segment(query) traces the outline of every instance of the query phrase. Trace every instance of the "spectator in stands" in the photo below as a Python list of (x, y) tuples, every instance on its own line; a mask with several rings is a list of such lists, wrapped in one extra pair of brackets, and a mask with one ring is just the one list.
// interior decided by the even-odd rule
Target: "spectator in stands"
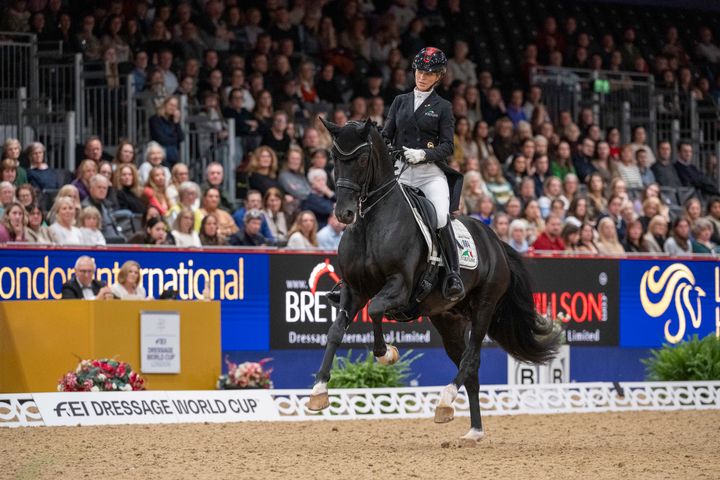
[(103, 176), (108, 180), (109, 187), (108, 188), (108, 193), (106, 199), (106, 205), (111, 211), (115, 211), (119, 209), (119, 206), (117, 198), (117, 193), (112, 184), (113, 174), (113, 170), (112, 165), (108, 160), (104, 160), (100, 162), (98, 169), (98, 173)]
[(465, 174), (462, 189), (462, 205), (464, 209), (464, 213), (467, 215), (478, 210), (479, 202), (480, 199), (483, 195), (490, 196), (490, 193), (479, 172), (475, 171), (469, 171)]
[(498, 212), (493, 217), (493, 221), (491, 227), (501, 240), (508, 243), (510, 239), (509, 234), (509, 229), (510, 219), (508, 215), (502, 212)]
[(28, 242), (44, 244), (50, 244), (54, 243), (49, 227), (44, 223), (44, 214), (41, 208), (36, 204), (32, 204), (26, 207), (27, 217), (28, 219), (27, 228), (25, 232), (26, 238)]
[(600, 174), (605, 184), (608, 184), (611, 180), (614, 174), (611, 170), (611, 166), (610, 147), (607, 141), (601, 140), (596, 143), (596, 150), (595, 155), (591, 162), (595, 172), (596, 171)]
[(648, 186), (648, 185), (656, 183), (656, 180), (653, 172), (648, 163), (649, 162), (648, 151), (650, 149), (645, 149), (641, 148), (636, 150), (635, 155), (636, 163), (639, 171), (643, 186)]
[(312, 212), (317, 220), (317, 224), (321, 228), (327, 224), (327, 219), (334, 207), (335, 198), (335, 194), (329, 187), (327, 183), (327, 174), (324, 169), (316, 168), (311, 168), (307, 175), (308, 181), (311, 187), (311, 192), (301, 203), (301, 208)]
[(548, 176), (543, 186), (543, 195), (538, 200), (538, 205), (540, 209), (542, 217), (544, 218), (548, 216), (550, 212), (552, 201), (556, 199), (559, 199), (563, 201), (564, 205), (569, 206), (569, 201), (563, 196), (562, 183), (559, 177), (555, 176)]
[(711, 222), (704, 218), (700, 218), (695, 223), (692, 229), (693, 236), (692, 245), (692, 253), (710, 254), (715, 253), (720, 253), (720, 248), (710, 240), (713, 234), (713, 226)]
[(249, 188), (260, 191), (263, 195), (270, 187), (278, 188), (280, 185), (277, 179), (278, 165), (278, 157), (273, 149), (267, 146), (260, 146), (255, 150), (251, 156), (248, 167), (249, 183)]
[(15, 196), (16, 188), (13, 184), (7, 181), (2, 181), (0, 184), (0, 216), (3, 212), (5, 207), (9, 205), (16, 200)]
[(175, 245), (182, 247), (201, 247), (202, 245), (199, 236), (195, 227), (195, 223), (197, 219), (196, 214), (192, 209), (183, 206), (179, 211), (172, 223), (173, 227), (171, 234), (175, 240)]
[(165, 149), (158, 143), (154, 141), (149, 141), (145, 149), (145, 161), (140, 166), (138, 170), (139, 180), (142, 185), (146, 184), (149, 178), (150, 172), (154, 167), (161, 166), (164, 170), (166, 179), (169, 183), (171, 176), (171, 172), (169, 168), (163, 165), (165, 162)]
[(490, 196), (486, 195), (481, 195), (477, 202), (475, 210), (469, 212), (469, 217), (470, 216), (489, 226), (492, 222), (494, 217), (495, 209), (495, 204)]
[(510, 102), (507, 107), (507, 114), (516, 128), (520, 121), (530, 122), (530, 118), (525, 113), (523, 106), (523, 91), (520, 89), (514, 89), (511, 94)]
[(142, 188), (139, 182), (139, 177), (137, 169), (134, 164), (124, 164), (118, 167), (113, 176), (113, 186), (116, 193), (119, 209), (128, 210), (136, 214), (143, 213), (145, 206), (141, 198), (142, 192)]
[(5, 181), (17, 186), (17, 177), (18, 165), (16, 161), (9, 159), (4, 159), (0, 164), (0, 169), (1, 173), (0, 177), (0, 181)]
[(73, 179), (72, 185), (76, 187), (81, 201), (85, 200), (89, 194), (89, 185), (90, 179), (96, 175), (98, 166), (97, 162), (91, 159), (85, 159), (80, 164), (78, 171), (78, 175), (74, 181)]
[(616, 228), (612, 219), (608, 217), (603, 217), (598, 223), (598, 240), (596, 244), (600, 254), (611, 255), (624, 254), (625, 250), (620, 242), (619, 242)]
[(208, 214), (203, 219), (199, 235), (203, 246), (219, 246), (227, 244), (227, 239), (220, 235), (218, 229), (218, 221), (216, 215), (212, 214)]
[(692, 254), (692, 245), (690, 239), (690, 222), (685, 217), (676, 217), (671, 224), (670, 234), (664, 244), (663, 247), (664, 252), (674, 256), (688, 254)]
[(579, 179), (584, 183), (586, 182), (590, 174), (596, 170), (592, 162), (595, 151), (595, 142), (589, 137), (583, 138), (578, 147), (578, 151), (572, 160), (575, 171)]
[(83, 241), (82, 233), (79, 228), (75, 226), (76, 218), (76, 207), (74, 202), (71, 198), (58, 196), (53, 207), (55, 214), (55, 221), (51, 224), (50, 229), (54, 242), (60, 245), (82, 245)]
[(263, 135), (272, 127), (274, 110), (273, 103), (273, 97), (269, 90), (263, 90), (256, 94), (256, 103), (255, 108), (252, 113), (256, 121), (258, 122), (257, 133)]
[(580, 234), (580, 225), (573, 222), (567, 222), (563, 227), (561, 233), (561, 237), (563, 242), (565, 246), (565, 251), (574, 252), (579, 250)]
[(587, 204), (587, 198), (583, 196), (576, 196), (570, 203), (567, 211), (567, 215), (566, 222), (571, 222), (580, 225), (590, 220), (588, 213)]
[(328, 218), (328, 222), (326, 226), (321, 229), (317, 234), (318, 248), (326, 250), (337, 250), (346, 226), (338, 221), (333, 210)]
[(143, 244), (148, 245), (175, 245), (174, 238), (173, 236), (168, 234), (166, 225), (161, 217), (152, 217), (147, 222), (145, 229), (145, 235)]
[(706, 215), (704, 218), (711, 222), (713, 229), (713, 233), (711, 239), (715, 244), (720, 244), (720, 197), (713, 197), (708, 200), (706, 210)]
[(147, 77), (147, 69), (149, 57), (147, 52), (143, 49), (142, 49), (135, 52), (133, 60), (133, 68), (131, 72), (133, 80), (134, 90), (137, 92), (141, 92), (145, 89)]
[(112, 285), (111, 290), (114, 298), (124, 300), (143, 300), (148, 298), (146, 291), (142, 285), (140, 285), (141, 275), (140, 265), (136, 261), (130, 260), (123, 263), (117, 275), (117, 282)]
[(700, 27), (699, 36), (699, 41), (696, 45), (695, 50), (695, 55), (698, 61), (714, 65), (720, 64), (720, 48), (713, 41), (713, 37), (712, 30), (706, 26)]
[(179, 107), (179, 102), (177, 97), (171, 95), (164, 99), (161, 108), (158, 109), (157, 114), (150, 117), (149, 124), (150, 138), (160, 144), (165, 150), (165, 162), (166, 166), (171, 167), (180, 161), (180, 144), (184, 141), (185, 137), (180, 124), (181, 113)]
[(522, 219), (515, 219), (510, 222), (508, 229), (509, 237), (508, 244), (519, 253), (525, 253), (528, 251), (529, 247), (526, 235), (526, 222)]
[(647, 232), (644, 236), (645, 243), (648, 251), (652, 253), (660, 253), (664, 252), (664, 246), (668, 230), (668, 224), (666, 219), (659, 215), (656, 215), (649, 220)]
[(588, 209), (589, 217), (594, 220), (607, 211), (607, 200), (605, 197), (605, 184), (602, 175), (598, 172), (593, 172), (589, 177), (586, 183), (587, 187)]
[(651, 167), (651, 169), (658, 183), (663, 186), (676, 188), (684, 186), (683, 185), (678, 175), (672, 160), (672, 148), (670, 142), (666, 140), (664, 140), (658, 143), (658, 153), (656, 161)]
[(492, 196), (495, 204), (501, 207), (504, 206), (513, 195), (512, 185), (504, 178), (500, 164), (497, 158), (490, 156), (485, 162), (482, 168), (482, 176), (488, 190)]
[(101, 139), (97, 136), (91, 136), (86, 139), (84, 147), (83, 153), (86, 159), (89, 159), (94, 161), (98, 166), (103, 157), (103, 145)]
[(227, 119), (231, 118), (235, 120), (235, 126), (236, 136), (241, 138), (258, 132), (259, 123), (248, 108), (245, 107), (245, 93), (244, 89), (232, 88), (228, 96), (228, 105), (222, 111), (223, 116)]
[(469, 48), (467, 42), (460, 40), (455, 40), (454, 51), (453, 56), (449, 59), (447, 67), (448, 72), (454, 79), (465, 83), (470, 86), (474, 86), (477, 84), (476, 67), (475, 63), (468, 58)]
[(23, 184), (28, 182), (27, 174), (24, 168), (20, 165), (21, 145), (18, 139), (12, 138), (7, 138), (3, 144), (2, 160), (9, 159), (13, 161), (17, 170), (17, 175), (15, 181), (15, 185)]
[(288, 223), (284, 209), (283, 193), (278, 188), (270, 188), (263, 197), (263, 211), (264, 217), (261, 225), (261, 229), (266, 226), (269, 227), (276, 245), (284, 245), (288, 237)]
[(595, 254), (599, 253), (597, 246), (595, 242), (595, 236), (596, 232), (592, 224), (586, 222), (581, 226), (580, 233), (580, 237), (579, 242), (577, 247), (577, 251), (587, 253), (591, 253)]
[(87, 198), (82, 201), (82, 206), (85, 207), (91, 206), (97, 209), (101, 216), (101, 223), (102, 233), (106, 240), (119, 237), (120, 233), (111, 214), (110, 210), (106, 203), (107, 195), (110, 183), (105, 176), (98, 174), (89, 179), (89, 194)]
[(298, 147), (290, 147), (286, 155), (286, 161), (285, 166), (279, 175), (278, 180), (279, 185), (285, 193), (293, 198), (285, 198), (286, 203), (292, 202), (296, 199), (300, 201), (304, 200), (310, 194), (311, 190), (310, 184), (304, 174), (304, 167), (305, 163), (303, 150)]
[(201, 187), (203, 192), (210, 188), (216, 188), (220, 193), (221, 197), (220, 208), (229, 212), (233, 210), (234, 206), (234, 202), (230, 200), (229, 195), (224, 188), (224, 167), (218, 162), (210, 162), (207, 166), (205, 172), (205, 181)]
[(642, 126), (634, 126), (632, 133), (632, 141), (631, 145), (634, 155), (638, 150), (642, 149), (646, 151), (648, 158), (648, 167), (652, 166), (656, 161), (655, 155), (652, 150), (647, 143), (647, 134), (645, 128)]
[(95, 18), (92, 14), (88, 14), (83, 17), (81, 28), (75, 36), (75, 40), (76, 50), (82, 52), (85, 60), (94, 61), (102, 59), (102, 46), (100, 40), (95, 36), (94, 32), (96, 25)]
[[(562, 183), (562, 197), (564, 197), (564, 205), (566, 209), (571, 201), (577, 196), (579, 188), (579, 181), (577, 176), (573, 173), (568, 173), (565, 177)], [(565, 203), (566, 200), (569, 203)]]
[(684, 186), (689, 186), (693, 187), (704, 195), (709, 195), (716, 196), (720, 195), (720, 191), (715, 183), (698, 169), (695, 165), (692, 164), (693, 148), (689, 142), (684, 141), (680, 141), (677, 148), (678, 156), (675, 166), (678, 175)]
[[(189, 181), (189, 170), (186, 164), (178, 163), (171, 168), (171, 178), (166, 190), (166, 195), (172, 205), (177, 204), (179, 197), (179, 186), (184, 182)], [(198, 200), (198, 204), (195, 208), (199, 208), (199, 197)]]
[(269, 147), (276, 152), (278, 152), (279, 159), (282, 160), (285, 153), (289, 149), (291, 140), (287, 132), (288, 122), (287, 114), (283, 111), (280, 110), (273, 113), (272, 118), (272, 126), (263, 136), (262, 141), (262, 145)]
[(0, 221), (0, 243), (15, 242), (24, 242), (29, 241), (26, 234), (28, 220), (25, 208), (18, 202), (11, 202), (5, 206), (2, 218)]
[(27, 174), (28, 182), (34, 187), (41, 191), (47, 189), (59, 189), (63, 184), (63, 178), (61, 178), (61, 172), (49, 167), (45, 160), (45, 148), (43, 144), (39, 142), (33, 142), (28, 146), (27, 153), (30, 163), (30, 168)]
[[(516, 195), (520, 196), (520, 187), (524, 178), (527, 178), (532, 181), (528, 175), (528, 158), (521, 154), (517, 154), (512, 157), (506, 173), (506, 177), (513, 189)], [(533, 188), (533, 198), (534, 196), (534, 182), (532, 182)]]
[(537, 238), (533, 243), (533, 248), (536, 250), (549, 250), (562, 251), (566, 248), (561, 237), (562, 223), (561, 219), (555, 215), (550, 214), (547, 219), (544, 230), (539, 234)]
[(317, 221), (312, 211), (301, 211), (298, 215), (289, 233), (287, 247), (294, 249), (314, 249), (318, 247), (317, 236)]
[(702, 205), (699, 199), (695, 197), (691, 197), (684, 202), (683, 209), (683, 215), (690, 223), (691, 231), (694, 226), (695, 222), (701, 217), (702, 213)]
[(238, 226), (231, 215), (226, 211), (220, 208), (220, 193), (218, 189), (214, 187), (210, 187), (205, 191), (203, 196), (201, 212), (205, 215), (212, 213), (217, 217), (219, 233), (225, 240), (238, 231)]
[(634, 189), (639, 189), (643, 187), (641, 174), (635, 159), (632, 145), (625, 145), (621, 151), (620, 160), (613, 163), (613, 165), (619, 177), (623, 179), (627, 188)]
[[(532, 243), (539, 234), (544, 231), (546, 227), (546, 223), (543, 219), (537, 200), (530, 200), (522, 207), (522, 217), (527, 223), (529, 241)], [(562, 220), (563, 211), (561, 214), (554, 214)], [(552, 211), (548, 216), (553, 215)]]
[(571, 156), (571, 151), (570, 142), (563, 140), (561, 140), (557, 147), (555, 155), (551, 160), (550, 165), (550, 174), (562, 180), (569, 173), (576, 173), (573, 164)]
[(85, 206), (80, 213), (80, 229), (82, 237), (82, 244), (91, 246), (106, 245), (106, 241), (101, 231), (102, 225), (101, 215), (97, 208), (90, 206)]
[(638, 220), (629, 223), (623, 243), (624, 252), (637, 253), (641, 253), (648, 252), (648, 248), (645, 241), (643, 224)]
[[(506, 115), (506, 107), (499, 89), (495, 88), (491, 88), (488, 93), (486, 103), (482, 108), (482, 118), (490, 124), (493, 124), (502, 117)], [(511, 125), (512, 121), (510, 121)]]
[(264, 219), (264, 215), (259, 209), (250, 209), (245, 212), (243, 220), (243, 228), (239, 230), (230, 237), (228, 243), (235, 246), (264, 246), (268, 245), (272, 242), (263, 236), (260, 232)]
[(113, 297), (111, 290), (105, 283), (94, 278), (96, 269), (95, 260), (89, 256), (81, 256), (75, 261), (74, 274), (70, 280), (63, 284), (62, 289), (62, 299), (85, 299), (89, 300), (102, 299), (112, 299)]
[(161, 216), (165, 216), (173, 205), (168, 198), (166, 191), (166, 186), (165, 167), (157, 166), (152, 168), (147, 181), (144, 186), (142, 199), (145, 204), (154, 206), (160, 212)]

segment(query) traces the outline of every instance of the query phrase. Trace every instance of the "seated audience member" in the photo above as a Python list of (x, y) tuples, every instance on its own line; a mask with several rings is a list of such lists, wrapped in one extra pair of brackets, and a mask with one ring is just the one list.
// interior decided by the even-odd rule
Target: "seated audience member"
[[(171, 167), (180, 161), (180, 144), (184, 141), (185, 136), (180, 124), (180, 116), (179, 101), (177, 97), (173, 96), (168, 96), (164, 100), (156, 115), (149, 117), (149, 130), (151, 139), (159, 144), (164, 148), (166, 157), (165, 160), (166, 166)], [(167, 179), (171, 177), (168, 174)]]
[(82, 208), (81, 202), (79, 197), (79, 193), (76, 187), (70, 184), (63, 186), (59, 191), (55, 198), (54, 204), (50, 209), (47, 215), (47, 221), (48, 225), (54, 223), (56, 217), (55, 204), (58, 198), (66, 197), (71, 199), (76, 208), (76, 219), (79, 224), (79, 218), (80, 212)]
[(215, 214), (218, 224), (219, 232), (222, 237), (227, 239), (239, 230), (238, 226), (231, 215), (227, 211), (220, 209), (220, 193), (217, 188), (211, 187), (204, 193), (201, 211), (204, 216), (211, 213)]
[(219, 234), (217, 216), (214, 214), (208, 214), (203, 218), (199, 234), (200, 239), (203, 246), (219, 246), (227, 244), (227, 239), (223, 237)]
[(220, 208), (229, 212), (233, 211), (233, 206), (234, 202), (230, 199), (228, 194), (224, 189), (223, 183), (224, 181), (224, 169), (221, 163), (215, 162), (210, 162), (206, 168), (205, 175), (205, 182), (201, 187), (203, 194), (209, 188), (215, 188), (220, 192), (221, 198)]
[(269, 146), (259, 146), (251, 155), (248, 167), (248, 180), (250, 189), (259, 190), (262, 195), (270, 188), (274, 187), (278, 188), (280, 185), (277, 179), (278, 165), (278, 161), (276, 153)]
[(565, 251), (573, 252), (578, 250), (580, 238), (580, 225), (573, 222), (565, 224), (562, 229), (561, 233), (561, 237), (565, 246)]
[(62, 299), (85, 299), (89, 300), (102, 299), (112, 299), (113, 295), (110, 288), (104, 282), (94, 279), (96, 267), (95, 261), (92, 257), (86, 256), (81, 256), (76, 260), (75, 267), (75, 272), (69, 281), (62, 285)]
[(270, 188), (265, 194), (263, 198), (264, 209), (263, 210), (264, 215), (263, 222), (267, 224), (277, 245), (284, 245), (287, 240), (288, 231), (287, 218), (284, 211), (283, 196), (280, 190), (276, 188)]
[(184, 207), (176, 215), (172, 224), (173, 226), (172, 235), (175, 240), (175, 245), (182, 247), (201, 247), (202, 245), (198, 234), (194, 227), (196, 218), (195, 213), (190, 208)]
[(500, 164), (497, 158), (491, 155), (483, 164), (481, 168), (482, 177), (485, 182), (486, 187), (492, 196), (494, 203), (500, 207), (504, 206), (513, 196), (513, 192), (511, 184), (504, 178)]
[(598, 223), (598, 240), (596, 243), (600, 254), (613, 255), (624, 254), (625, 250), (619, 241), (617, 232), (613, 220), (608, 217), (603, 217)]
[(80, 229), (82, 236), (82, 241), (83, 245), (95, 246), (96, 245), (106, 245), (106, 241), (101, 231), (102, 225), (101, 215), (97, 208), (91, 206), (87, 206), (82, 209), (80, 216)]
[(118, 203), (120, 209), (128, 210), (136, 214), (143, 213), (145, 209), (145, 205), (141, 197), (142, 193), (142, 187), (139, 182), (139, 177), (137, 169), (134, 164), (121, 164), (115, 171), (113, 177), (113, 185), (116, 192)]
[(234, 246), (264, 246), (269, 245), (270, 241), (263, 236), (260, 232), (264, 215), (259, 209), (248, 209), (244, 216), (243, 227), (230, 237), (228, 243)]
[(0, 159), (8, 159), (12, 161), (11, 163), (16, 171), (16, 177), (13, 181), (18, 185), (28, 182), (27, 174), (24, 168), (20, 164), (19, 159), (20, 161), (22, 145), (19, 140), (15, 138), (7, 138), (3, 144), (2, 155), (0, 155)]
[(49, 244), (53, 243), (53, 238), (48, 226), (44, 222), (44, 213), (37, 204), (32, 204), (26, 208), (28, 220), (26, 232), (26, 238), (28, 242), (44, 244)]
[(83, 245), (83, 240), (82, 233), (79, 228), (75, 226), (76, 218), (76, 207), (72, 199), (68, 197), (58, 197), (53, 206), (53, 210), (55, 213), (55, 222), (50, 225), (50, 230), (54, 240), (58, 245)]
[(623, 242), (623, 246), (626, 252), (637, 253), (649, 252), (644, 238), (643, 225), (640, 220), (636, 220), (629, 223), (626, 232), (626, 236)]
[(529, 246), (526, 236), (526, 221), (522, 219), (514, 219), (510, 224), (508, 228), (509, 238), (508, 244), (519, 253), (527, 253)]
[(140, 166), (138, 170), (140, 184), (143, 185), (147, 183), (152, 168), (160, 166), (164, 169), (166, 181), (169, 182), (171, 176), (171, 172), (167, 167), (163, 165), (165, 158), (165, 150), (159, 143), (152, 141), (147, 144), (145, 151), (145, 161)]
[(112, 184), (113, 177), (113, 173), (112, 164), (108, 161), (104, 160), (100, 162), (98, 169), (98, 173), (106, 178), (108, 182), (108, 190), (106, 198), (105, 203), (109, 210), (113, 212), (119, 210), (119, 207), (117, 197), (117, 193)]
[(483, 195), (489, 196), (490, 194), (484, 181), (478, 171), (468, 171), (464, 176), (462, 191), (462, 203), (466, 215), (470, 215), (470, 214), (478, 211), (479, 201)]
[(690, 239), (690, 223), (685, 217), (677, 217), (672, 221), (669, 235), (663, 246), (664, 252), (674, 256), (679, 255), (692, 254), (692, 245)]
[(609, 218), (614, 222), (617, 232), (617, 238), (624, 238), (627, 225), (622, 215), (622, 210), (624, 203), (623, 198), (617, 195), (612, 195), (608, 201), (607, 214), (601, 216), (601, 218)]
[(174, 237), (167, 232), (167, 227), (161, 217), (154, 217), (149, 219), (146, 225), (144, 243), (146, 245), (174, 245)]
[(578, 246), (577, 250), (578, 252), (598, 254), (599, 252), (597, 246), (595, 242), (595, 238), (596, 232), (593, 226), (590, 223), (586, 222), (581, 226), (580, 233), (580, 237)]
[(561, 236), (562, 222), (558, 215), (550, 214), (547, 218), (543, 232), (538, 235), (532, 246), (536, 250), (561, 251), (565, 250), (565, 246)]
[(641, 173), (636, 162), (632, 146), (628, 144), (622, 148), (619, 161), (612, 163), (619, 177), (623, 179), (627, 187), (631, 189), (639, 189), (643, 187), (642, 178)]
[(20, 184), (17, 179), (19, 175), (17, 174), (19, 166), (18, 161), (9, 159), (4, 159), (0, 164), (0, 180), (9, 182), (16, 186)]
[(292, 200), (296, 199), (300, 201), (304, 200), (311, 193), (311, 188), (309, 183), (304, 174), (304, 154), (302, 149), (298, 147), (292, 147), (287, 151), (285, 166), (280, 173), (278, 179), (279, 185), (286, 194), (293, 197), (287, 200)]
[(30, 163), (30, 168), (27, 174), (29, 183), (34, 187), (41, 191), (47, 189), (58, 189), (63, 185), (60, 173), (56, 169), (49, 167), (45, 160), (45, 148), (43, 144), (39, 142), (34, 142), (27, 148), (27, 152)]
[(704, 218), (697, 219), (692, 229), (693, 233), (692, 248), (692, 253), (710, 254), (715, 253), (720, 253), (720, 249), (716, 244), (711, 241), (713, 231), (713, 227), (710, 221)]
[(708, 200), (706, 211), (706, 215), (704, 218), (711, 222), (713, 229), (713, 233), (711, 238), (712, 242), (716, 244), (720, 244), (720, 197), (713, 197)]
[(311, 186), (311, 193), (301, 203), (301, 209), (313, 212), (320, 228), (324, 227), (327, 222), (328, 217), (334, 208), (335, 194), (328, 186), (327, 181), (327, 174), (324, 170), (317, 168), (311, 168), (308, 174), (308, 180)]
[(166, 215), (172, 206), (166, 194), (166, 186), (165, 169), (162, 167), (153, 167), (145, 184), (142, 197), (145, 204), (155, 206), (163, 217)]
[(16, 188), (13, 184), (7, 181), (2, 181), (0, 184), (0, 215), (4, 212), (4, 208), (12, 203), (16, 200), (15, 196)]
[(344, 223), (339, 222), (333, 210), (329, 216), (327, 225), (318, 231), (317, 235), (318, 247), (325, 250), (337, 250), (346, 226)]
[(26, 234), (27, 216), (26, 209), (18, 202), (13, 202), (6, 207), (0, 222), (0, 243), (15, 242), (24, 242), (28, 241)]
[(469, 213), (470, 216), (480, 221), (486, 225), (491, 225), (495, 211), (495, 204), (492, 199), (492, 197), (488, 195), (485, 195), (480, 197), (477, 203), (475, 211)]
[(503, 242), (509, 242), (509, 229), (510, 217), (505, 213), (501, 212), (493, 215), (493, 220), (491, 226), (493, 230)]
[[(166, 194), (171, 204), (176, 205), (179, 200), (179, 188), (182, 183), (189, 180), (189, 171), (188, 166), (183, 163), (177, 163), (172, 168), (170, 181), (166, 189)], [(194, 207), (195, 209), (199, 208), (199, 196), (198, 198), (198, 204)]]
[(148, 298), (145, 289), (140, 283), (141, 275), (140, 266), (136, 261), (130, 260), (123, 263), (117, 275), (117, 282), (111, 286), (111, 291), (115, 299), (125, 300), (143, 300)]
[(199, 232), (203, 216), (202, 211), (194, 206), (199, 204), (200, 192), (200, 188), (195, 182), (185, 181), (178, 188), (178, 203), (174, 204), (166, 215), (166, 219), (170, 225), (174, 225), (176, 219), (181, 210), (188, 209), (193, 212), (194, 220), (194, 231)]
[[(258, 190), (248, 190), (246, 197), (245, 206), (238, 209), (233, 213), (233, 218), (238, 228), (242, 230), (244, 221), (244, 216), (247, 210), (254, 209), (262, 210), (263, 204), (263, 196)], [(274, 237), (269, 225), (267, 219), (263, 219), (261, 230), (261, 234), (266, 238), (274, 240)]]
[(659, 184), (666, 187), (678, 188), (683, 186), (672, 159), (672, 147), (670, 141), (664, 140), (658, 143), (658, 153), (656, 161), (651, 167), (654, 176)]
[(135, 233), (129, 238), (127, 243), (132, 244), (142, 244), (145, 239), (145, 229), (149, 220), (156, 217), (161, 218), (160, 212), (158, 211), (156, 207), (151, 206), (147, 206), (142, 215), (141, 222), (141, 230)]
[(89, 196), (89, 183), (91, 178), (98, 174), (96, 161), (85, 159), (80, 164), (77, 171), (79, 175), (70, 183), (77, 188), (80, 200), (83, 201)]
[(117, 147), (115, 156), (112, 161), (113, 169), (115, 172), (120, 166), (130, 164), (135, 165), (136, 161), (136, 153), (135, 146), (130, 141), (126, 140), (120, 140)]
[(317, 236), (317, 221), (314, 214), (310, 211), (301, 211), (298, 215), (289, 233), (287, 247), (293, 249), (315, 249), (318, 247)]
[(720, 195), (720, 191), (717, 184), (709, 177), (702, 172), (692, 163), (693, 153), (693, 148), (691, 144), (682, 140), (678, 145), (678, 155), (675, 167), (678, 175), (684, 186), (689, 186), (693, 187), (704, 195), (709, 195), (716, 196)]
[(642, 183), (644, 187), (656, 183), (656, 179), (653, 172), (648, 163), (649, 159), (648, 150), (649, 149), (641, 148), (635, 152), (635, 156), (638, 169), (641, 177)]
[(90, 178), (88, 197), (82, 203), (83, 207), (91, 206), (96, 208), (99, 212), (101, 216), (101, 226), (103, 236), (107, 239), (120, 237), (120, 233), (109, 209), (106, 204), (106, 199), (109, 186), (109, 182), (105, 176), (98, 174)]
[(37, 203), (36, 192), (34, 188), (29, 184), (24, 184), (17, 187), (16, 191), (16, 195), (17, 201), (23, 205), (26, 208), (33, 204)]
[(660, 253), (664, 252), (664, 246), (668, 230), (668, 222), (662, 215), (654, 215), (649, 221), (647, 229), (647, 233), (645, 233), (644, 238), (648, 252), (655, 253)]

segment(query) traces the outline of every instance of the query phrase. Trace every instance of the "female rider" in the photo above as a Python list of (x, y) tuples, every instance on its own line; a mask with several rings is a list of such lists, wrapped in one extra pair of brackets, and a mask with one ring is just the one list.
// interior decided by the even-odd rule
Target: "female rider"
[(436, 211), (438, 235), (448, 261), (443, 293), (448, 300), (455, 301), (462, 299), (465, 295), (463, 283), (459, 275), (459, 262), (455, 239), (450, 220), (450, 212), (458, 211), (463, 177), (448, 166), (447, 162), (453, 155), (454, 118), (451, 103), (440, 97), (433, 89), (441, 80), (447, 69), (447, 58), (441, 50), (427, 46), (415, 56), (412, 66), (415, 73), (416, 88), (411, 92), (394, 97), (382, 134), (393, 145), (402, 146), (408, 166), (399, 178), (401, 182), (420, 189), (432, 203)]

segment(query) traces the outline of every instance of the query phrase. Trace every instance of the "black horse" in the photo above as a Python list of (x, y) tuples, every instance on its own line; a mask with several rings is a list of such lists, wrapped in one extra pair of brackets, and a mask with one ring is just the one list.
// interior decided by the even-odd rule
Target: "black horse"
[[(371, 122), (349, 122), (343, 127), (322, 120), (332, 137), (337, 199), (335, 210), (338, 220), (348, 225), (339, 246), (338, 261), (344, 284), (341, 292), (338, 317), (330, 328), (325, 353), (308, 405), (311, 410), (325, 409), (329, 404), (327, 385), (331, 363), (346, 330), (360, 309), (369, 302), (368, 312), (373, 324), (375, 358), (384, 363), (394, 363), (398, 359), (397, 348), (386, 345), (382, 333), (382, 318), (386, 312), (405, 307), (410, 301), (415, 282), (427, 266), (427, 246), (421, 235), (395, 175), (393, 162), (381, 135)], [(419, 311), (429, 317), (442, 338), (446, 352), (459, 369), (453, 381), (443, 391), (435, 411), (435, 422), (447, 423), (454, 418), (453, 402), (460, 386), (464, 385), (468, 395), (472, 427), (463, 439), (474, 444), (484, 436), (480, 414), (478, 374), (482, 341), (486, 334), (518, 360), (535, 363), (546, 362), (555, 355), (560, 333), (535, 312), (528, 274), (519, 255), (484, 224), (469, 217), (460, 217), (477, 245), (479, 264), (475, 270), (462, 270), (462, 277), (468, 295), (458, 303), (448, 303), (437, 288), (421, 302)]]

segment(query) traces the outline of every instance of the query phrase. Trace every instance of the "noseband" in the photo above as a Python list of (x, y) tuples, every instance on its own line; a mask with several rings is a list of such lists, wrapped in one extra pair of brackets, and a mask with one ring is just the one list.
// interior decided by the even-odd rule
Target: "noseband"
[[(389, 194), (397, 183), (397, 180), (395, 176), (372, 191), (368, 191), (373, 173), (374, 169), (373, 154), (373, 146), (372, 139), (369, 135), (367, 141), (358, 145), (348, 152), (343, 151), (335, 139), (333, 142), (333, 150), (340, 154), (343, 159), (349, 159), (350, 157), (357, 156), (357, 152), (364, 147), (368, 147), (368, 165), (363, 183), (359, 184), (345, 177), (339, 177), (336, 182), (336, 188), (343, 188), (360, 193), (358, 200), (358, 214), (360, 218), (364, 218), (367, 213), (376, 205)], [(367, 207), (363, 207), (368, 200), (382, 192), (385, 188), (386, 190), (380, 197)]]

